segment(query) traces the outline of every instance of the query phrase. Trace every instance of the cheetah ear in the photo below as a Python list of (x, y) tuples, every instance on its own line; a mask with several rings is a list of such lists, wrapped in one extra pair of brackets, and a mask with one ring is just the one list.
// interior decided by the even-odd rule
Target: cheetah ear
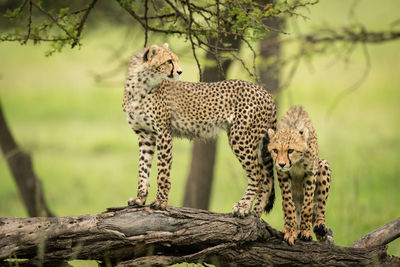
[(272, 139), (275, 134), (275, 131), (271, 128), (269, 128), (268, 131), (268, 135), (269, 139)]
[(146, 62), (151, 60), (154, 55), (155, 55), (157, 51), (157, 46), (155, 45), (153, 45), (149, 47), (145, 52), (143, 56), (143, 61)]
[(163, 47), (168, 49), (169, 47), (168, 48), (168, 43), (165, 43), (162, 45)]
[(309, 132), (308, 128), (305, 127), (299, 130), (300, 137), (301, 135), (302, 137), (305, 141), (307, 141), (309, 136)]

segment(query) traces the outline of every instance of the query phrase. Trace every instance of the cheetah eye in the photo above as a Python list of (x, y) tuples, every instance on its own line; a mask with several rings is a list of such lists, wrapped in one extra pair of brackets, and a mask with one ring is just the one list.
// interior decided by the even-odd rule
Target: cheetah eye
[(271, 150), (273, 151), (273, 153), (277, 154), (278, 152), (278, 150), (276, 149)]
[(288, 149), (287, 153), (290, 154), (292, 154), (294, 151), (294, 149)]
[(173, 64), (172, 58), (171, 60), (170, 58), (167, 62), (170, 64)]

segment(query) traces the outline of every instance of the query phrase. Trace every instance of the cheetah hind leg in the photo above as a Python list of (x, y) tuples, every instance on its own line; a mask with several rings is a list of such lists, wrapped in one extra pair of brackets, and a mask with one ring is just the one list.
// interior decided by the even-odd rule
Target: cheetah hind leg
[(262, 177), (262, 181), (260, 181), (259, 190), (257, 197), (257, 199), (252, 212), (256, 217), (261, 217), (263, 211), (268, 214), (272, 208), (274, 203), (275, 198), (274, 183), (273, 162), (271, 157), (268, 152), (268, 155), (263, 155), (265, 157), (259, 156), (259, 161), (263, 163), (260, 166)]
[[(238, 217), (243, 218), (249, 215), (254, 199), (258, 190), (257, 189), (257, 185), (261, 179), (261, 177), (260, 172), (256, 169), (258, 168), (252, 168), (252, 170), (248, 169), (245, 168), (248, 174), (248, 186), (246, 191), (239, 202), (235, 203), (232, 210), (233, 215)], [(252, 163), (257, 166), (258, 166), (258, 163)]]
[(326, 203), (330, 187), (331, 175), (331, 169), (328, 162), (326, 160), (320, 159), (319, 164), (317, 179), (316, 195), (315, 197), (313, 223), (313, 230), (315, 234), (318, 241), (327, 243), (334, 244), (333, 235), (332, 229), (326, 226), (325, 218), (326, 208)]
[[(229, 142), (233, 152), (240, 162), (242, 166), (246, 172), (248, 177), (248, 184), (247, 189), (245, 193), (242, 197), (240, 201), (234, 204), (232, 211), (233, 215), (237, 216), (242, 218), (249, 215), (251, 210), (252, 204), (258, 192), (258, 186), (260, 183), (262, 178), (257, 155), (257, 145), (260, 140), (252, 140), (252, 132), (243, 131), (238, 127), (232, 126), (229, 134), (228, 135)], [(238, 134), (240, 130), (241, 134)]]

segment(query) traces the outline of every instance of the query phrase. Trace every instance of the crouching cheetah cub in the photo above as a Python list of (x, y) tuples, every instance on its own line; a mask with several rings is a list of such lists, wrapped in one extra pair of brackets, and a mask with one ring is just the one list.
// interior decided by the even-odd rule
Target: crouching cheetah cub
[(156, 199), (149, 205), (155, 209), (166, 209), (171, 185), (170, 178), (170, 169), (172, 161), (172, 149), (173, 137), (201, 138), (205, 139), (214, 137), (219, 130), (223, 129), (227, 131), (230, 146), (248, 175), (248, 187), (240, 201), (233, 206), (233, 214), (242, 217), (248, 215), (251, 209), (253, 201), (257, 197), (253, 212), (256, 216), (261, 216), (262, 210), (271, 210), (274, 197), (273, 187), (273, 164), (272, 159), (267, 149), (267, 129), (276, 129), (276, 109), (272, 96), (259, 86), (248, 82), (237, 80), (231, 80), (212, 83), (197, 83), (177, 81), (182, 71), (179, 66), (177, 57), (165, 44), (161, 46), (153, 45), (138, 52), (131, 59), (124, 91), (123, 108), (131, 127), (138, 136), (140, 153), (137, 197), (129, 200), (128, 205), (144, 205), (147, 198), (151, 165), (155, 149), (157, 147), (158, 174)]
[(290, 109), (281, 120), (279, 124), (276, 132), (272, 129), (268, 130), (270, 141), (268, 148), (272, 156), (277, 173), (279, 184), (282, 194), (282, 203), (284, 214), (284, 226), (283, 231), (285, 241), (292, 246), (298, 237), (302, 240), (307, 241), (312, 241), (312, 236), (310, 228), (312, 222), (314, 232), (318, 240), (323, 241), (333, 242), (331, 229), (328, 228), (325, 223), (325, 208), (330, 186), (331, 170), (327, 161), (319, 158), (318, 153), (318, 148), (317, 137), (311, 121), (307, 113), (303, 107), (298, 106)]

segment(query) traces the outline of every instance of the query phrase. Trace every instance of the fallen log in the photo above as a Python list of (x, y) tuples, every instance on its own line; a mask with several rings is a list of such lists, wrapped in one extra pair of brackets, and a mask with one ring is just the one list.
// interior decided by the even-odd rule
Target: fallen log
[(32, 266), (36, 265), (49, 266), (59, 266), (73, 259), (90, 260), (97, 260), (101, 266), (161, 266), (184, 262), (199, 263), (207, 263), (223, 266), (261, 266), (300, 265), (361, 266), (382, 265), (389, 266), (400, 263), (400, 258), (387, 255), (385, 245), (367, 246), (360, 248), (335, 246), (319, 242), (306, 242), (298, 241), (291, 247), (282, 241), (282, 234), (263, 221), (252, 216), (242, 219), (234, 217), (230, 214), (221, 214), (197, 209), (168, 207), (167, 211), (155, 211), (146, 206), (141, 208), (128, 207), (112, 208), (101, 214), (65, 217), (41, 218), (0, 218), (0, 266)]

